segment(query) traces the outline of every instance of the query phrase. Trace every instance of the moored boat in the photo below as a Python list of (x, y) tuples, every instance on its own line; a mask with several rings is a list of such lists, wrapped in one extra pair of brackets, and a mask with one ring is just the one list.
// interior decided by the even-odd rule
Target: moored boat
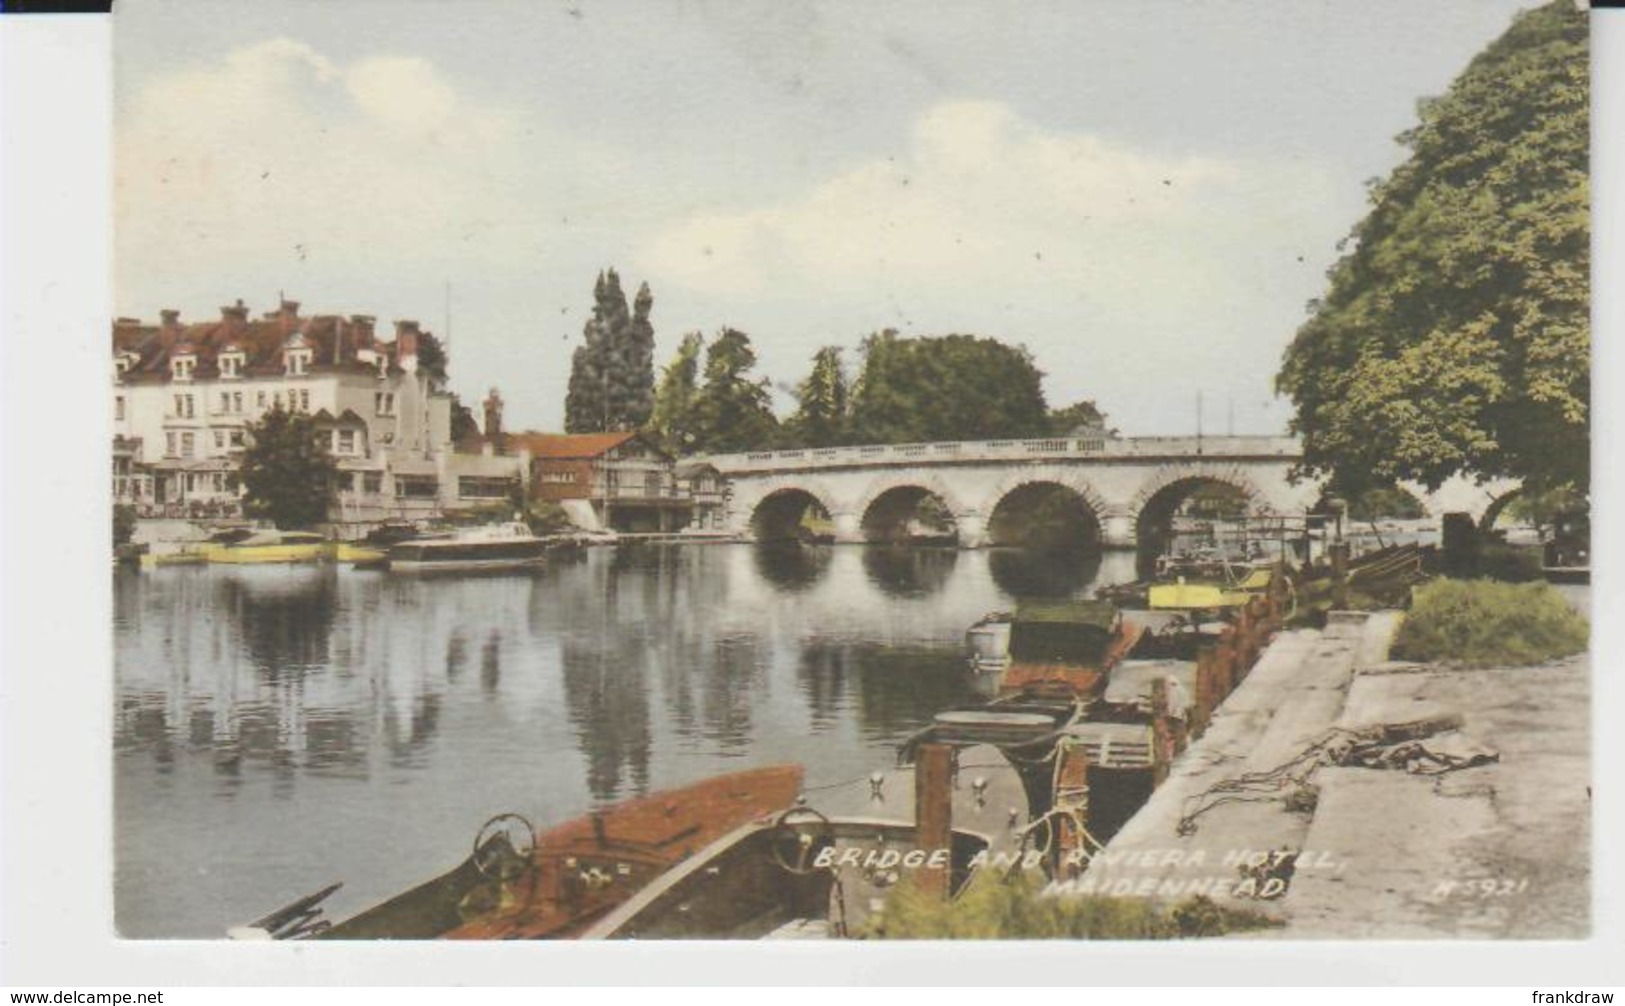
[(471, 855), (457, 867), (334, 926), (320, 919), (320, 903), (336, 886), (297, 901), (233, 935), (279, 938), (368, 939), (570, 939), (679, 863), (748, 822), (780, 813), (792, 806), (802, 787), (802, 767), (788, 764), (730, 774), (604, 808), (539, 834), (520, 816), (508, 813), (491, 819), (477, 834)]
[(983, 617), (966, 634), (973, 669), (992, 678), (996, 695), (1049, 693), (1067, 698), (1085, 696), (1097, 690), (1112, 667), (1132, 650), (1142, 631), (1138, 624), (1125, 620), (1115, 605), (1099, 601), (1023, 602), (1014, 613), (996, 613)]
[(460, 530), (448, 535), (409, 540), (390, 546), (387, 551), (387, 562), (390, 570), (411, 571), (466, 571), (512, 569), (539, 564), (544, 561), (549, 545), (547, 540), (534, 535), (524, 523), (514, 521)]
[(291, 531), (261, 531), (252, 533), (238, 541), (210, 546), (203, 552), (206, 562), (228, 564), (261, 564), (317, 562), (332, 558), (333, 544), (321, 535), (313, 532)]

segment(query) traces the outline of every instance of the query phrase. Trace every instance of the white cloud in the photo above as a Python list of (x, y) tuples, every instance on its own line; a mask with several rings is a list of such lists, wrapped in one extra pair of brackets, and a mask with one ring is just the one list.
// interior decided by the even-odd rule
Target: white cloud
[(1044, 130), (1000, 103), (978, 101), (939, 104), (919, 117), (901, 153), (852, 166), (809, 190), (772, 205), (716, 210), (669, 222), (643, 246), (639, 264), (649, 274), (682, 284), (699, 300), (732, 303), (739, 315), (772, 315), (768, 302), (822, 305), (824, 316), (792, 338), (794, 352), (763, 356), (766, 364), (797, 367), (817, 341), (850, 341), (863, 331), (891, 324), (920, 333), (959, 331), (1024, 340), (1049, 372), (1052, 399), (1117, 392), (1130, 401), (1151, 375), (1176, 371), (1195, 386), (1221, 384), (1240, 365), (1251, 402), (1268, 396), (1268, 379), (1303, 302), (1319, 288), (1325, 252), (1337, 237), (1336, 189), (1325, 171), (1303, 162), (1271, 163), (1143, 150), (1100, 136)]

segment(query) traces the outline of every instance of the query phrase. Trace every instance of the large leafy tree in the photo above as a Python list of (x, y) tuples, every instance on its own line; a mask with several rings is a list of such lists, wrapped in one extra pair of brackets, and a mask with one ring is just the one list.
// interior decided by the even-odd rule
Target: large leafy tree
[(630, 310), (617, 273), (612, 269), (598, 276), (594, 290), (595, 308), (583, 328), (583, 343), (574, 351), (566, 401), (565, 427), (570, 433), (636, 429), (648, 422), (653, 402), (653, 330), (649, 318), (653, 299), (646, 284), (642, 285)]
[(1046, 435), (1050, 427), (1041, 384), (1042, 376), (1025, 348), (1010, 346), (993, 339), (963, 335), (923, 338), (902, 338), (889, 329), (866, 338), (862, 346), (863, 366), (852, 395), (851, 429), (854, 440), (867, 443), (962, 440)]
[(245, 428), (247, 441), (239, 474), (244, 492), (243, 508), (246, 516), (270, 520), (280, 529), (309, 527), (325, 520), (335, 495), (338, 470), (322, 438), (318, 437), (313, 418), (306, 414), (287, 411), (279, 406)]
[(771, 409), (768, 379), (751, 376), (757, 361), (748, 334), (729, 328), (723, 330), (707, 347), (704, 381), (694, 400), (695, 449), (704, 452), (728, 452), (757, 449), (770, 445), (778, 433), (778, 423)]
[(1295, 431), (1303, 437), (1306, 473), (1327, 474), (1345, 495), (1407, 479), (1434, 487), (1453, 474), (1521, 477), (1533, 488), (1588, 485), (1590, 332), (1588, 322), (1588, 23), (1570, 0), (1559, 0), (1519, 16), (1508, 31), (1472, 61), (1443, 97), (1420, 104), (1420, 124), (1400, 138), (1412, 156), (1371, 193), (1372, 210), (1350, 235), (1351, 249), (1330, 271), (1330, 288), (1288, 350), (1276, 383), (1296, 403)]
[(843, 443), (848, 436), (849, 392), (847, 379), (839, 347), (827, 346), (816, 351), (810, 375), (794, 390), (798, 405), (797, 411), (785, 422), (783, 438), (787, 444), (816, 447), (827, 446)]
[(704, 346), (703, 336), (698, 332), (691, 332), (683, 336), (673, 360), (663, 369), (661, 380), (655, 395), (650, 425), (655, 434), (674, 453), (689, 453), (695, 444), (695, 402), (698, 394), (701, 356)]

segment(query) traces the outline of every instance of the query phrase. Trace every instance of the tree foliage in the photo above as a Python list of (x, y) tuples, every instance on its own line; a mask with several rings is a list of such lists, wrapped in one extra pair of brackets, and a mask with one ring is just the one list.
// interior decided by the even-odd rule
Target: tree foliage
[(707, 346), (704, 381), (695, 398), (693, 413), (695, 451), (720, 453), (757, 449), (773, 443), (778, 430), (778, 423), (771, 409), (768, 379), (751, 377), (757, 358), (748, 335), (728, 327)]
[(418, 334), (417, 356), (419, 369), (428, 374), (434, 384), (442, 386), (448, 382), (448, 356), (442, 343), (432, 332), (423, 331)]
[(821, 447), (845, 443), (848, 435), (850, 397), (847, 379), (839, 347), (827, 346), (815, 352), (811, 373), (796, 389), (797, 411), (785, 422), (783, 435), (786, 443), (798, 446)]
[(1051, 410), (1049, 414), (1050, 434), (1057, 436), (1066, 436), (1082, 431), (1096, 431), (1105, 435), (1114, 435), (1115, 431), (1107, 429), (1107, 416), (1101, 411), (1093, 400), (1084, 400), (1062, 408)]
[(699, 385), (701, 355), (704, 348), (704, 337), (697, 331), (685, 334), (672, 361), (664, 369), (655, 395), (650, 425), (656, 437), (674, 454), (685, 454), (693, 451), (696, 440), (695, 407)]
[(866, 338), (862, 344), (863, 366), (852, 395), (851, 438), (859, 443), (888, 443), (1042, 436), (1050, 429), (1041, 383), (1042, 376), (1025, 348), (1008, 346), (996, 340), (965, 335), (901, 339), (894, 330), (886, 330)]
[(583, 344), (574, 351), (567, 393), (565, 423), (568, 433), (638, 429), (648, 422), (653, 404), (653, 328), (649, 319), (653, 298), (646, 284), (640, 286), (630, 311), (617, 273), (612, 269), (599, 275), (594, 288), (595, 309), (583, 328)]
[(461, 402), (460, 396), (452, 394), (450, 405), (450, 437), (454, 445), (481, 433), (481, 427), (468, 406)]
[(244, 494), (243, 507), (246, 516), (270, 520), (280, 529), (309, 527), (325, 520), (334, 499), (338, 469), (309, 414), (286, 411), (279, 405), (245, 428), (247, 439), (240, 474)]
[(1569, 0), (1556, 1), (1518, 17), (1508, 31), (1474, 60), (1443, 97), (1421, 103), (1419, 125), (1400, 137), (1412, 156), (1371, 193), (1372, 209), (1351, 234), (1352, 249), (1330, 271), (1330, 288), (1288, 350), (1276, 384), (1297, 406), (1294, 428), (1304, 439), (1304, 471), (1332, 474), (1346, 495), (1370, 486), (1412, 480), (1434, 487), (1453, 474), (1520, 477), (1533, 486), (1588, 485), (1590, 334), (1588, 320), (1588, 22)]

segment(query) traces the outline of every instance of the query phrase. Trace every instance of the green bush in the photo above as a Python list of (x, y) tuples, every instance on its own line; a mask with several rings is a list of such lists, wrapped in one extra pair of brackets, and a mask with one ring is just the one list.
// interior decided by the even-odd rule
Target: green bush
[(1403, 623), (1391, 651), (1397, 660), (1444, 661), (1469, 666), (1519, 666), (1536, 664), (1582, 652), (1588, 644), (1589, 625), (1560, 594), (1544, 583), (1514, 584), (1493, 581), (1440, 579), (1421, 586), (1414, 592), (1412, 608)]
[(113, 544), (117, 546), (127, 544), (132, 538), (137, 526), (137, 513), (135, 507), (127, 504), (118, 504), (113, 507), (112, 518), (112, 530)]
[(1200, 895), (1169, 906), (1133, 897), (1085, 896), (1040, 897), (1043, 879), (1022, 874), (1006, 879), (990, 869), (979, 872), (957, 899), (947, 903), (907, 883), (898, 885), (886, 900), (884, 911), (865, 935), (890, 939), (1058, 939), (1151, 940), (1211, 936), (1278, 925), (1261, 913), (1222, 907)]

